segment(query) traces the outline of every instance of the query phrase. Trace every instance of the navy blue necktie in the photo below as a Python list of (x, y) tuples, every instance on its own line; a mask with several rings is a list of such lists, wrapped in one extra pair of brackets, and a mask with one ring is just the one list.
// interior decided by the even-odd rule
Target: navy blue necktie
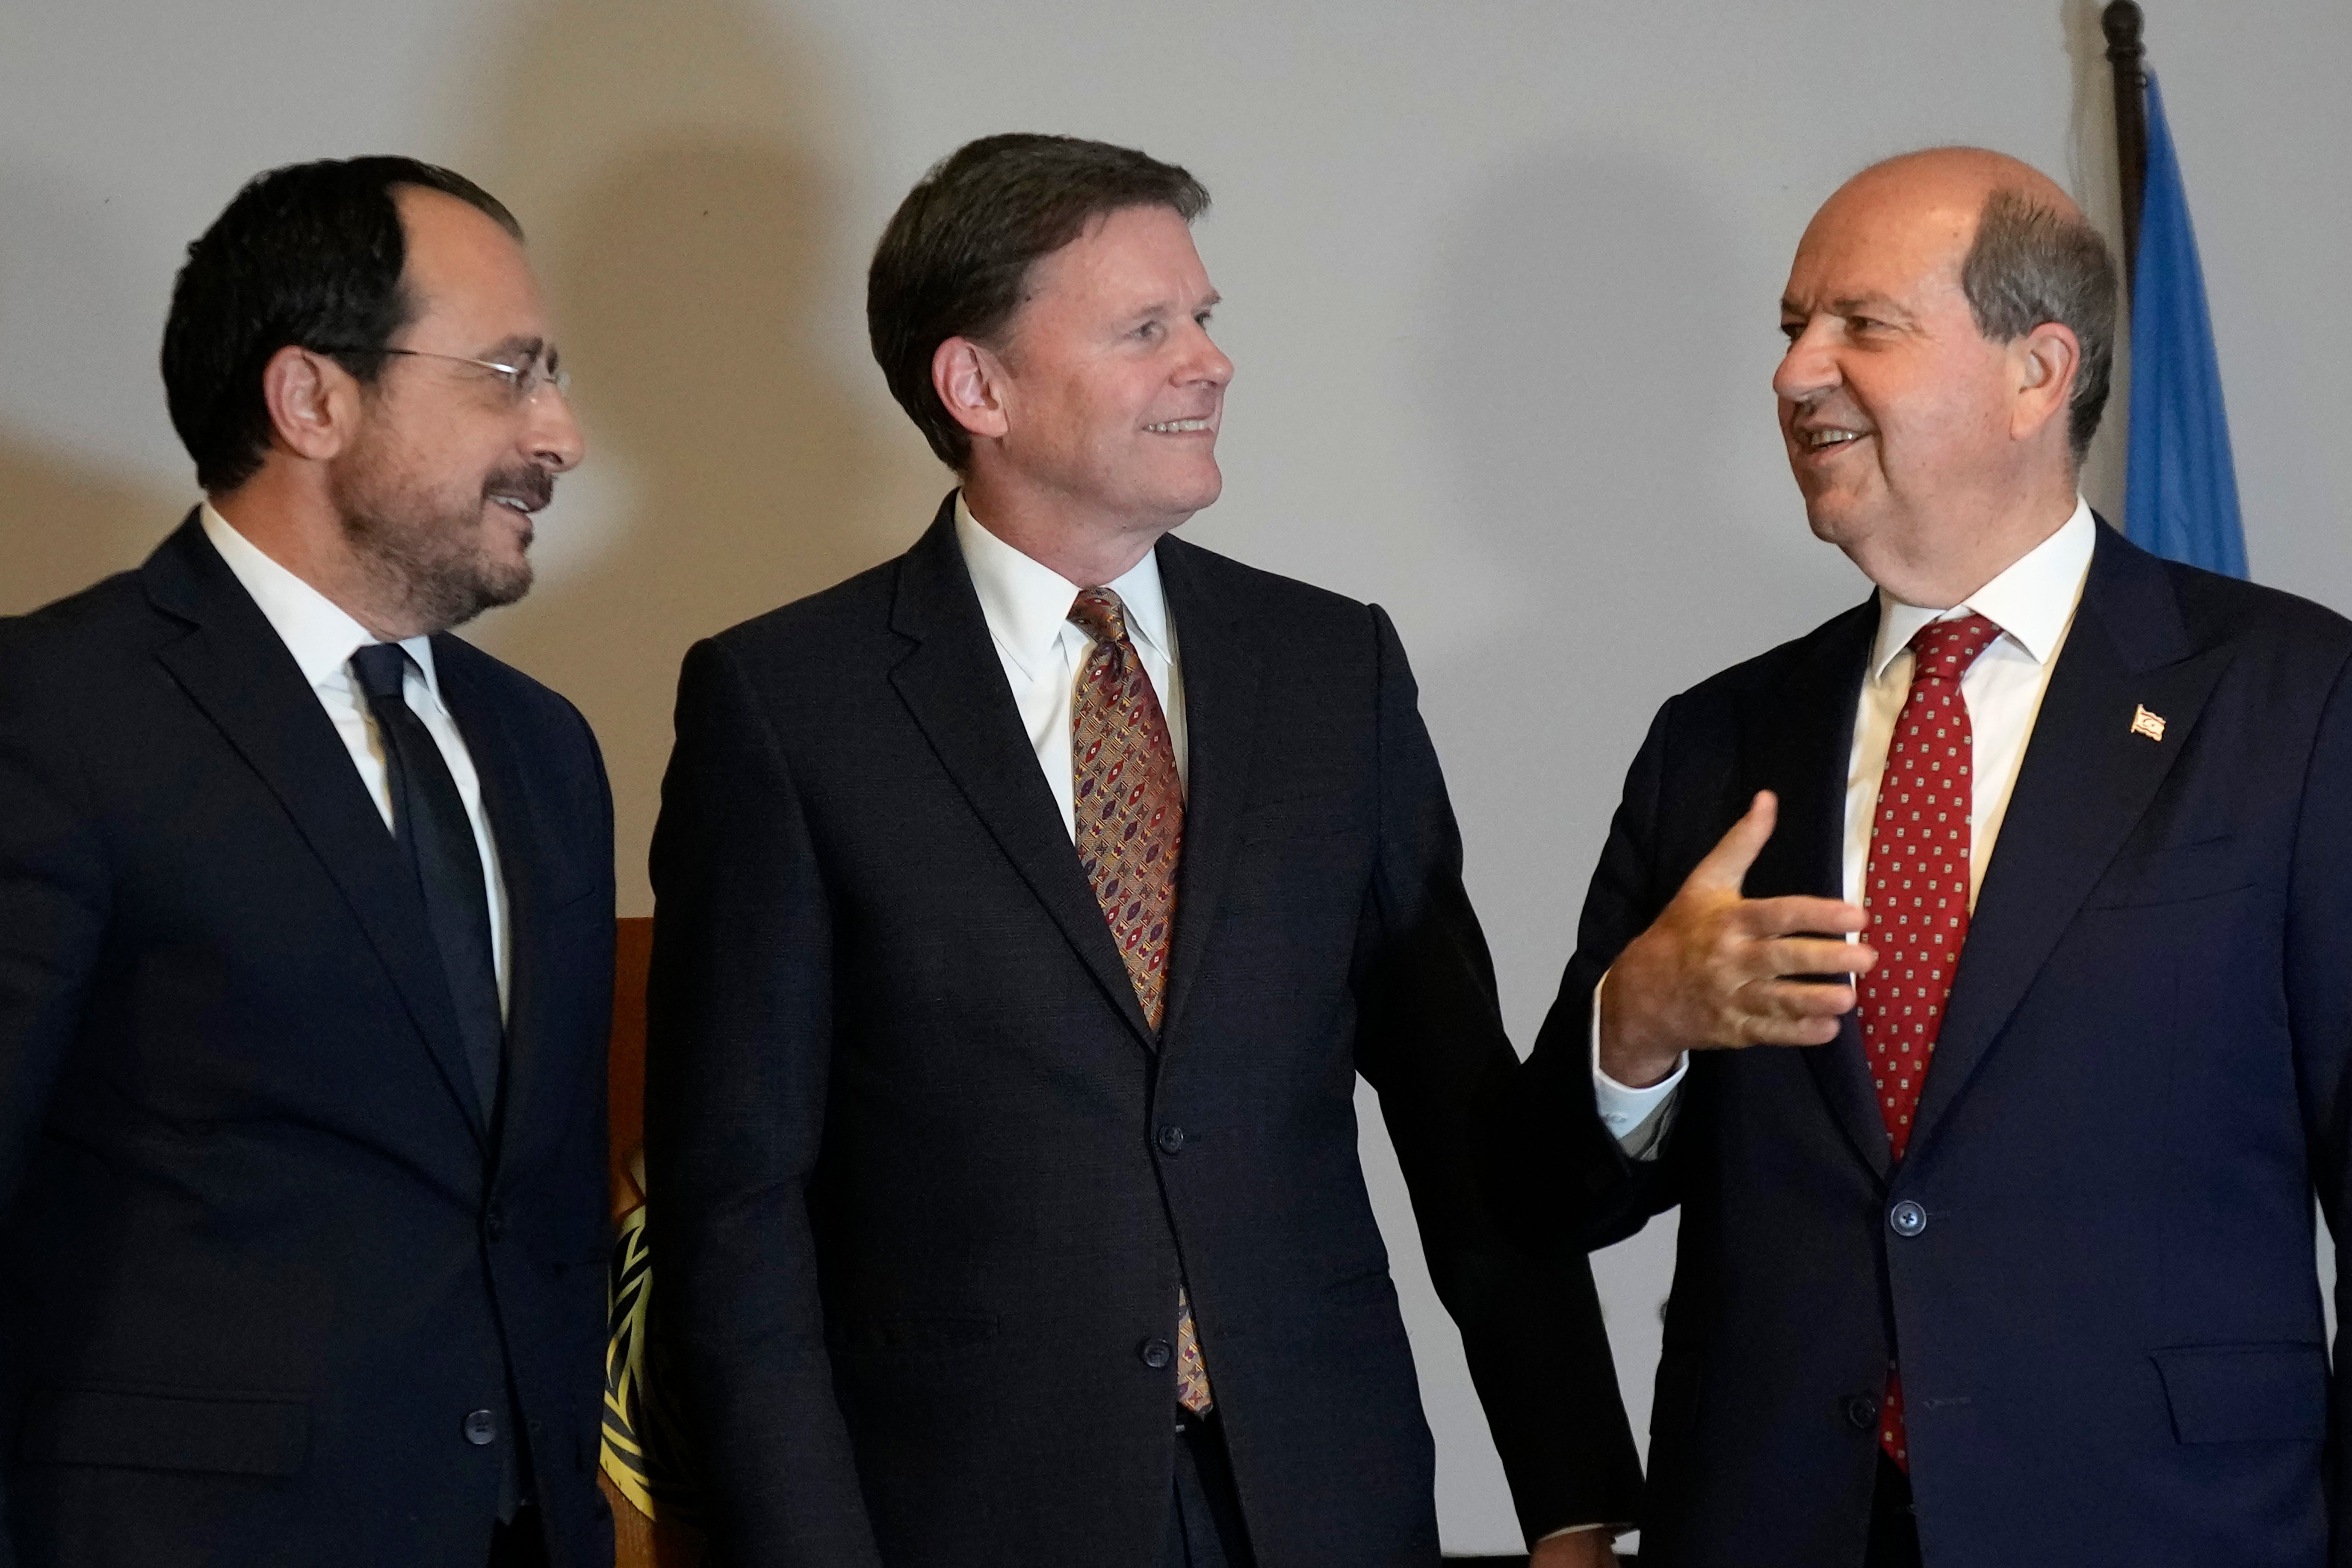
[(504, 1034), (482, 858), (470, 820), (441, 749), (406, 702), (403, 682), (413, 659), (398, 643), (361, 647), (351, 658), (377, 724), (387, 764), (395, 837), (412, 868), (442, 962), (485, 1127), (495, 1122)]

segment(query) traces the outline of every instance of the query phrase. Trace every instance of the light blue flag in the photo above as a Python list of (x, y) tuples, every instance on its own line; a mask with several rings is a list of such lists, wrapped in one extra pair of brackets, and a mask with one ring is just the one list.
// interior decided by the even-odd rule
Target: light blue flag
[(2228, 426), (2203, 279), (2181, 176), (2156, 80), (2151, 73), (2147, 87), (2147, 151), (2145, 192), (2133, 289), (2127, 478), (2124, 516), (2127, 537), (2157, 554), (2236, 577), (2247, 576), (2246, 557)]

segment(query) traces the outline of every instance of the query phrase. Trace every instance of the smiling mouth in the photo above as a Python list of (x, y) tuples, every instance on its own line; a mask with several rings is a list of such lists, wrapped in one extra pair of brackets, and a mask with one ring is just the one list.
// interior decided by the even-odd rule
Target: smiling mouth
[(1832, 451), (1862, 439), (1870, 432), (1837, 427), (1817, 427), (1794, 431), (1793, 436), (1801, 448), (1811, 455)]
[(527, 521), (551, 502), (555, 478), (541, 468), (523, 467), (493, 474), (484, 489), (484, 500), (516, 513)]
[(1182, 434), (1213, 433), (1213, 426), (1212, 419), (1202, 417), (1180, 419), (1146, 425), (1143, 428), (1150, 433), (1165, 434)]

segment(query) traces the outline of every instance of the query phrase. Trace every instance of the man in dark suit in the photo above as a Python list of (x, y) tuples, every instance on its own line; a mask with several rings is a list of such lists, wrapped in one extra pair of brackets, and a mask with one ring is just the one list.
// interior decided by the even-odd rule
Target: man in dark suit
[(1500, 1241), (1476, 1197), (1467, 1117), (1481, 1087), (1512, 1068), (1483, 939), (1462, 890), (1457, 835), (1399, 639), (1383, 613), (1168, 538), (1220, 491), (1213, 447), (1231, 366), (1206, 331), (1214, 297), (1188, 232), (1207, 196), (1184, 171), (1101, 143), (1018, 134), (973, 142), (930, 173), (888, 226), (869, 278), (872, 340), (894, 392), (963, 482), (906, 556), (699, 645), (688, 658), (653, 864), (657, 902), (648, 1113), (663, 1331), (675, 1338), (710, 1486), (717, 1557), (730, 1565), (1434, 1565), (1433, 1457), (1388, 1263), (1357, 1160), (1356, 1076), (1380, 1090), (1437, 1287), (1458, 1324), (1526, 1528), (1546, 1564), (1606, 1561), (1606, 1526), (1630, 1518), (1637, 1474), (1585, 1260), (1523, 1257)]
[(606, 1243), (604, 1081), (614, 935), (610, 802), (593, 737), (565, 700), (446, 633), (529, 587), (530, 517), (581, 454), (536, 287), (506, 209), (461, 176), (398, 158), (286, 167), (256, 179), (193, 247), (174, 292), (163, 359), (172, 412), (208, 499), (141, 567), (0, 628), (0, 1394), (1, 1563), (143, 1568), (155, 1564), (609, 1564), (612, 1528), (596, 1489)]
[(1667, 702), (1633, 766), (1559, 1001), (1518, 1088), (1507, 1188), (1585, 1216), (1588, 1240), (1611, 1240), (1679, 1203), (1679, 1254), (1656, 1388), (1642, 1560), (1675, 1567), (2051, 1562), (2313, 1566), (2345, 1560), (2341, 1428), (2314, 1267), (2313, 1197), (2341, 1233), (2352, 1122), (2352, 626), (2304, 601), (2151, 558), (2093, 519), (2074, 479), (2106, 393), (2116, 288), (2105, 248), (2061, 190), (2012, 159), (1949, 148), (1866, 170), (1821, 209), (1800, 246), (1781, 310), (1790, 347), (1775, 379), (1787, 448), (1813, 526), (1878, 584), (1873, 600)]

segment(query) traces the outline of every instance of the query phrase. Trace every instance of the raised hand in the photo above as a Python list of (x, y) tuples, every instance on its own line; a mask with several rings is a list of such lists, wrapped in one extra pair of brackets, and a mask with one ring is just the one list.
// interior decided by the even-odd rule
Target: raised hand
[[(1685, 1051), (1768, 1045), (1814, 1046), (1835, 1038), (1838, 1017), (1856, 1005), (1853, 980), (1876, 963), (1874, 951), (1830, 933), (1860, 932), (1868, 920), (1863, 909), (1836, 900), (1799, 896), (1751, 900), (1741, 896), (1744, 878), (1775, 828), (1778, 801), (1770, 792), (1760, 792), (1744, 816), (1692, 872), (1655, 922), (1624, 949), (1608, 973), (1600, 998), (1600, 1065), (1612, 1079), (1638, 1088), (1664, 1079)], [(1843, 975), (1836, 984), (1790, 978), (1809, 975)]]

